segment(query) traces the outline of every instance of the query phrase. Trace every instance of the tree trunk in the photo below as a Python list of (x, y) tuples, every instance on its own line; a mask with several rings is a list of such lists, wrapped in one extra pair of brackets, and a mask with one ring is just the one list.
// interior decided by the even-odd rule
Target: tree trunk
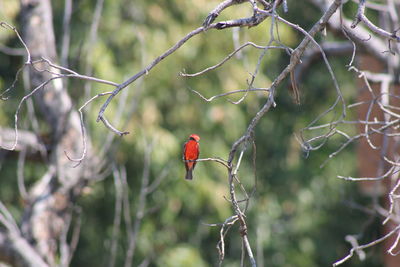
[[(87, 140), (88, 152), (84, 161), (75, 168), (76, 162), (72, 162), (66, 157), (65, 152), (72, 158), (81, 158), (83, 147), (79, 113), (72, 109), (72, 102), (67, 90), (63, 86), (61, 79), (54, 79), (56, 70), (43, 61), (33, 65), (28, 65), (31, 90), (41, 86), (46, 82), (53, 79), (35, 93), (34, 98), (36, 105), (40, 109), (43, 119), (48, 126), (49, 132), (41, 133), (50, 137), (47, 157), (45, 161), (48, 167), (46, 174), (37, 181), (33, 187), (29, 190), (21, 226), (21, 231), (0, 231), (0, 260), (4, 261), (16, 266), (55, 266), (59, 250), (58, 246), (61, 233), (68, 227), (67, 219), (71, 214), (74, 201), (87, 183), (89, 178), (94, 176), (95, 159), (90, 152), (90, 140)], [(21, 0), (21, 19), (22, 37), (29, 49), (32, 62), (45, 58), (53, 63), (57, 62), (56, 46), (52, 20), (52, 10), (50, 0)], [(37, 71), (46, 69), (50, 71)]]

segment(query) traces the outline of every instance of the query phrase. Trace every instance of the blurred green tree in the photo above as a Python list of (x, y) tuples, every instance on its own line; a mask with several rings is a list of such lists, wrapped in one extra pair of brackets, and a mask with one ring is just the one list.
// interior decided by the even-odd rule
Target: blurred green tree
[[(332, 128), (355, 136), (357, 131), (353, 124), (339, 124), (327, 129), (301, 132), (309, 123), (332, 106), (338, 96), (324, 61), (312, 55), (313, 49), (306, 50), (303, 61), (296, 70), (291, 69), (301, 91), (301, 106), (295, 105), (290, 90), (290, 79), (283, 80), (271, 98), (273, 82), (292, 60), (291, 53), (306, 37), (294, 27), (270, 17), (258, 25), (214, 31), (228, 26), (216, 23), (198, 34), (115, 97), (107, 108), (106, 114), (114, 127), (131, 133), (120, 138), (97, 120), (100, 109), (108, 95), (93, 99), (83, 110), (88, 153), (78, 167), (64, 155), (78, 159), (84, 150), (77, 111), (92, 97), (115, 88), (83, 78), (62, 77), (63, 91), (71, 103), (62, 115), (71, 119), (71, 127), (57, 119), (63, 130), (61, 136), (70, 142), (67, 147), (55, 134), (58, 128), (52, 124), (40, 101), (30, 98), (23, 104), (19, 116), (20, 140), (32, 138), (42, 149), (22, 145), (14, 151), (1, 150), (0, 188), (1, 214), (8, 221), (6, 206), (23, 231), (18, 236), (35, 250), (26, 254), (14, 250), (7, 235), (11, 230), (0, 220), (0, 260), (18, 266), (37, 266), (37, 262), (50, 265), (75, 266), (213, 266), (220, 264), (222, 246), (220, 242), (221, 223), (236, 221), (234, 225), (225, 225), (223, 266), (241, 266), (241, 255), (246, 255), (241, 235), (248, 238), (258, 266), (328, 266), (348, 253), (349, 247), (343, 240), (346, 235), (360, 233), (359, 243), (366, 243), (381, 236), (377, 216), (365, 211), (370, 199), (360, 193), (356, 185), (334, 178), (339, 175), (357, 175), (354, 144), (320, 168), (347, 139), (342, 134), (330, 135)], [(82, 74), (119, 83), (140, 71), (189, 33), (200, 26), (219, 1), (125, 1), (69, 1), (51, 3), (57, 56), (48, 59), (55, 63), (63, 60), (65, 67)], [(42, 62), (36, 70), (27, 64), (22, 72), (17, 74), (28, 57), (15, 33), (6, 27), (0, 31), (0, 85), (3, 91), (18, 77), (15, 87), (6, 94), (0, 112), (0, 144), (8, 148), (13, 139), (14, 114), (21, 99), (35, 87), (33, 78), (38, 69), (57, 70)], [(307, 30), (320, 20), (322, 13), (319, 6), (300, 1), (289, 2), (288, 12), (284, 12), (286, 1), (256, 1), (259, 11), (253, 16), (254, 10), (250, 4), (235, 5), (214, 16), (218, 22), (247, 17), (254, 19), (263, 16), (262, 8), (272, 13), (274, 2), (283, 18)], [(25, 28), (38, 17), (26, 15), (33, 10), (43, 8), (44, 2), (8, 0), (0, 3), (0, 20), (16, 26), (33, 54), (27, 35), (33, 34), (32, 39), (49, 35), (29, 32)], [(347, 42), (338, 50), (326, 48), (330, 63), (347, 103), (355, 102), (354, 76), (344, 68), (351, 57), (353, 46)], [(200, 135), (201, 159), (214, 158), (198, 162), (192, 182), (184, 181), (184, 166), (181, 159), (182, 145), (192, 132)], [(49, 196), (44, 210), (56, 213), (46, 223), (50, 237), (44, 237), (46, 250), (41, 245), (41, 228), (36, 232), (34, 224), (43, 225), (31, 215), (41, 208), (38, 203)], [(382, 266), (382, 253), (378, 247), (368, 251), (366, 263), (354, 258), (350, 266)], [(185, 77), (219, 62), (245, 42), (255, 43), (240, 50), (218, 69), (193, 77)], [(341, 106), (337, 105), (317, 123), (328, 124), (341, 119)], [(324, 147), (314, 151), (307, 150), (305, 138), (320, 135)], [(234, 183), (238, 206), (246, 213), (242, 220), (232, 208), (230, 186)], [(267, 102), (272, 107), (247, 134), (246, 128)], [(341, 36), (315, 34), (316, 41), (322, 44), (346, 40)], [(228, 160), (233, 144), (244, 135), (246, 141), (241, 143), (233, 161)], [(58, 86), (50, 84), (42, 90), (44, 102)], [(350, 3), (343, 6), (345, 14), (355, 13), (357, 6)], [(220, 97), (209, 102), (202, 99), (235, 91), (245, 91)], [(38, 192), (37, 188), (50, 175), (46, 192)], [(356, 112), (348, 108), (347, 120), (358, 120)], [(65, 104), (48, 101), (53, 111)], [(217, 158), (227, 161), (230, 169), (216, 162)], [(254, 47), (267, 45), (278, 46), (268, 50)], [(69, 51), (66, 58), (60, 58), (67, 45)], [(25, 185), (28, 197), (24, 197), (21, 179)], [(239, 220), (246, 221), (247, 231), (240, 225)], [(44, 48), (50, 50), (51, 44), (42, 42)], [(49, 76), (36, 78), (41, 82), (53, 76)], [(63, 45), (66, 36), (70, 36), (69, 44)]]

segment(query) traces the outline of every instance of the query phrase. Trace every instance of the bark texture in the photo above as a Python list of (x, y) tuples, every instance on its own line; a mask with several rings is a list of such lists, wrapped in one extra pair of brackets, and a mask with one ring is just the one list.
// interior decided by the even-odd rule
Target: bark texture
[[(41, 152), (45, 151), (44, 161), (48, 167), (47, 171), (28, 192), (23, 218), (18, 227), (5, 229), (0, 229), (0, 260), (15, 266), (55, 266), (58, 255), (60, 234), (69, 226), (68, 219), (71, 214), (75, 200), (80, 194), (83, 188), (94, 174), (96, 168), (93, 168), (95, 161), (90, 152), (90, 140), (87, 140), (89, 151), (84, 160), (79, 166), (75, 167), (76, 163), (71, 161), (66, 157), (65, 152), (72, 158), (79, 158), (83, 150), (82, 138), (79, 113), (73, 109), (72, 101), (67, 91), (60, 79), (54, 79), (56, 70), (51, 68), (46, 62), (27, 66), (29, 73), (30, 89), (41, 87), (34, 95), (34, 101), (40, 112), (40, 116), (48, 127), (39, 134), (50, 137), (46, 149), (40, 148)], [(57, 62), (56, 44), (53, 27), (52, 9), (50, 0), (21, 0), (21, 27), (22, 37), (29, 49), (32, 62), (45, 58), (55, 63)], [(21, 132), (21, 140), (27, 140), (27, 146), (35, 148), (37, 134)], [(46, 69), (51, 71), (37, 71)], [(23, 147), (24, 142), (18, 144)]]

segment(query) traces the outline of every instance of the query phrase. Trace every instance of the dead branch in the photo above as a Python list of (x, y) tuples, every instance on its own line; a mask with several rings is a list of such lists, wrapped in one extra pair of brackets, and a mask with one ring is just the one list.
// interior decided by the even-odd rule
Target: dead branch
[(396, 35), (398, 31), (393, 31), (392, 33), (388, 32), (372, 23), (365, 15), (365, 8), (366, 0), (360, 0), (358, 9), (356, 17), (354, 21), (351, 26), (352, 30), (353, 29), (361, 22), (362, 22), (372, 31), (378, 35), (388, 39), (393, 40), (397, 42), (400, 42), (400, 37)]
[(388, 238), (398, 231), (400, 228), (400, 226), (398, 226), (390, 232), (384, 236), (371, 242), (367, 244), (354, 247), (350, 250), (349, 254), (340, 260), (335, 262), (333, 265), (334, 267), (342, 264), (351, 258), (357, 250), (362, 250), (370, 247), (380, 243)]

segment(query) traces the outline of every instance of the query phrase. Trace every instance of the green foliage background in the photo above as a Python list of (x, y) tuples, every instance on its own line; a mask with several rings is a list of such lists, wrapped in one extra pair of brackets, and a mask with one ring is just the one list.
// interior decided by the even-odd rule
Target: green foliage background
[[(213, 162), (201, 162), (196, 167), (194, 181), (184, 181), (184, 169), (181, 159), (181, 147), (189, 134), (196, 133), (201, 136), (201, 157), (219, 157), (226, 159), (233, 142), (242, 135), (251, 119), (267, 99), (263, 93), (250, 94), (240, 105), (232, 105), (227, 99), (238, 100), (241, 95), (218, 99), (210, 103), (205, 102), (189, 89), (197, 90), (207, 97), (229, 91), (246, 88), (246, 80), (254, 70), (261, 51), (250, 48), (243, 49), (242, 58), (234, 58), (217, 70), (195, 78), (178, 77), (179, 72), (195, 72), (218, 62), (234, 49), (231, 30), (205, 32), (195, 37), (156, 67), (143, 79), (132, 85), (109, 106), (108, 117), (112, 119), (120, 103), (127, 102), (119, 128), (130, 131), (130, 135), (116, 141), (115, 149), (107, 154), (109, 161), (124, 165), (127, 169), (132, 215), (136, 212), (144, 161), (144, 151), (148, 143), (154, 143), (150, 164), (151, 182), (158, 177), (164, 168), (168, 168), (168, 174), (155, 192), (149, 196), (147, 206), (151, 211), (145, 215), (140, 231), (133, 266), (137, 266), (148, 257), (152, 266), (214, 266), (218, 264), (216, 245), (219, 239), (219, 228), (203, 225), (207, 223), (220, 223), (234, 213), (224, 197), (229, 197), (226, 170)], [(306, 73), (300, 85), (302, 92), (302, 105), (295, 107), (288, 92), (288, 84), (279, 87), (276, 99), (277, 107), (268, 112), (257, 127), (255, 133), (256, 143), (257, 185), (247, 215), (251, 243), (260, 266), (328, 266), (348, 252), (349, 247), (344, 240), (345, 235), (360, 233), (368, 215), (349, 207), (351, 202), (366, 203), (365, 199), (358, 194), (356, 185), (337, 179), (336, 175), (356, 175), (356, 161), (354, 147), (348, 148), (321, 169), (321, 165), (343, 140), (334, 137), (321, 149), (305, 157), (294, 135), (330, 105), (336, 97), (332, 83), (323, 62), (315, 63)], [(209, 11), (214, 8), (218, 1), (194, 0), (143, 0), (129, 1), (125, 0), (105, 1), (97, 41), (88, 47), (89, 33), (96, 2), (92, 1), (74, 1), (71, 30), (70, 68), (84, 74), (87, 64), (92, 65), (94, 77), (120, 82), (137, 72), (190, 31), (200, 26)], [(81, 236), (72, 266), (102, 266), (108, 263), (114, 211), (115, 193), (113, 178), (109, 177), (93, 185), (91, 191), (80, 198), (78, 204), (83, 209)], [(22, 206), (16, 184), (17, 157), (16, 153), (1, 151), (0, 197), (18, 219), (21, 215)], [(290, 60), (284, 51), (270, 50), (264, 60), (254, 86), (266, 87)], [(290, 0), (289, 13), (284, 16), (308, 30), (321, 13), (308, 4)], [(96, 100), (86, 111), (85, 118), (96, 151), (100, 151), (109, 130), (95, 122), (98, 109), (105, 99)], [(9, 86), (24, 60), (0, 53), (0, 82), (1, 90)], [(233, 227), (226, 238), (226, 257), (223, 266), (240, 266), (241, 243), (237, 227)], [(348, 101), (355, 97), (356, 89), (344, 67), (349, 58), (329, 58)], [(20, 80), (7, 102), (1, 102), (0, 125), (12, 127), (15, 108), (24, 91)], [(258, 27), (239, 30), (241, 42), (252, 41), (261, 45), (269, 41), (269, 20)], [(12, 0), (1, 1), (0, 19), (19, 27), (19, 2)], [(254, 181), (252, 162), (252, 151), (248, 150), (239, 174), (243, 184), (251, 191)], [(46, 168), (39, 160), (27, 162), (24, 172), (28, 185), (40, 178)], [(86, 101), (83, 81), (69, 80), (68, 88), (77, 108)], [(280, 24), (279, 33), (282, 43), (295, 48), (303, 36)], [(368, 249), (368, 257), (365, 263), (354, 259), (346, 266), (381, 266), (380, 249)], [(59, 44), (62, 34), (63, 1), (53, 1), (55, 32)], [(219, 20), (249, 16), (251, 10), (242, 5), (223, 11)], [(117, 266), (122, 266), (127, 246), (127, 237), (122, 223), (117, 255)], [(0, 29), (0, 43), (12, 47), (21, 47), (12, 31)], [(366, 241), (378, 236), (374, 222), (367, 226), (361, 241)], [(111, 89), (102, 85), (92, 84), (91, 95)], [(22, 121), (20, 127), (29, 127), (29, 122)], [(47, 135), (44, 125), (42, 134)], [(334, 40), (329, 34), (327, 39)]]

